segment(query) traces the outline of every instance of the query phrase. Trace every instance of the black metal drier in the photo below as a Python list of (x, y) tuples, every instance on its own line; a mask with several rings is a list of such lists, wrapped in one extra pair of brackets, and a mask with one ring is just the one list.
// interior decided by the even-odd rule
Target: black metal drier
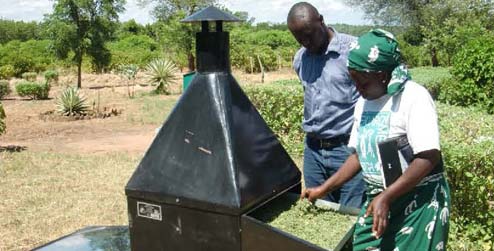
[[(213, 7), (209, 7), (183, 20), (185, 22), (202, 22), (202, 31), (196, 34), (197, 74), (173, 110), (126, 186), (126, 194), (128, 198), (129, 224), (132, 250), (185, 250), (241, 250), (241, 215), (256, 206), (281, 193), (300, 185), (300, 172), (280, 143), (239, 86), (231, 74), (229, 59), (229, 33), (222, 31), (222, 21), (239, 21), (236, 18)], [(210, 32), (208, 22), (216, 22), (216, 31)]]

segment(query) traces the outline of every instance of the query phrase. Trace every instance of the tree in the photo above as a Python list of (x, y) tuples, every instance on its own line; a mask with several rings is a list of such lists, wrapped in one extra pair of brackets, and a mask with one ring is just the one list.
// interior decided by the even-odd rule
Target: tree
[(121, 23), (119, 28), (117, 32), (117, 36), (119, 40), (120, 39), (127, 36), (136, 35), (140, 35), (144, 34), (144, 26), (138, 23), (133, 19), (130, 20), (122, 23)]
[(188, 16), (205, 7), (216, 4), (218, 0), (137, 0), (142, 6), (152, 4), (156, 7), (152, 10), (152, 14), (162, 25), (158, 26), (164, 35), (160, 40), (165, 43), (170, 40), (179, 41), (172, 44), (176, 45), (178, 52), (186, 54), (189, 71), (195, 70), (194, 46), (195, 38), (195, 32), (198, 28), (188, 24), (180, 23), (180, 20)]
[(4, 44), (10, 41), (17, 40), (23, 41), (27, 41), (33, 39), (41, 39), (40, 32), (41, 28), (39, 24), (35, 22), (30, 22), (16, 21), (6, 20), (0, 19), (0, 44)]
[(110, 51), (105, 47), (105, 43), (111, 39), (118, 23), (118, 14), (124, 11), (125, 0), (55, 0), (53, 14), (47, 16), (46, 20), (48, 24), (47, 34), (49, 34), (52, 42), (51, 46), (58, 58), (65, 59), (72, 53), (72, 60), (77, 65), (78, 77), (77, 87), (81, 88), (81, 71), (83, 58), (85, 55), (89, 56), (96, 71), (101, 72), (110, 62)]
[[(431, 57), (431, 61), (433, 66), (439, 65), (438, 55), (443, 46), (444, 36), (452, 31), (456, 30), (456, 26), (466, 25), (473, 20), (483, 20), (484, 26), (492, 25), (490, 22), (492, 21), (493, 1), (489, 0), (383, 0), (349, 0), (350, 4), (360, 6), (363, 10), (367, 18), (371, 19), (377, 24), (384, 24), (403, 25), (409, 30), (405, 33), (404, 37), (407, 42), (414, 45), (422, 44), (426, 45)], [(455, 28), (450, 26), (455, 24)], [(449, 58), (453, 55), (448, 55)]]

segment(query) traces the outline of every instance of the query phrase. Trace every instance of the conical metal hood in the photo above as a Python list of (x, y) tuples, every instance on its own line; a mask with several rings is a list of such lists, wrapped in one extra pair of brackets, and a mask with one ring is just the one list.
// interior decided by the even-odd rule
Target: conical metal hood
[(181, 22), (192, 22), (213, 21), (238, 22), (243, 21), (236, 17), (217, 8), (213, 6), (209, 6), (181, 20)]

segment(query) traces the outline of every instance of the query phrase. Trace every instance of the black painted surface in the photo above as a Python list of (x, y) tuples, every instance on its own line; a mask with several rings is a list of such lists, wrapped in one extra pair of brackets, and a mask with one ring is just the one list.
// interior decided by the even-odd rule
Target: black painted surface
[(200, 251), (231, 250), (231, 251), (240, 250), (240, 228), (238, 216), (233, 216), (215, 213), (172, 205), (162, 204), (157, 204), (161, 207), (162, 213), (162, 220), (156, 220), (144, 217), (138, 216), (137, 209), (137, 201), (142, 201), (129, 198), (128, 205), (130, 215), (129, 224), (129, 230), (132, 237), (131, 242), (132, 250), (145, 250), (150, 251), (157, 250), (190, 251), (195, 250)]

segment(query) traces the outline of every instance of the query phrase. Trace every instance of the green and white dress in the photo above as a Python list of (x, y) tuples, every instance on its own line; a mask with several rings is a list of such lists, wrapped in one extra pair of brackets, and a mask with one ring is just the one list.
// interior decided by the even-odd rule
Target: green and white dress
[[(434, 102), (425, 88), (412, 81), (406, 81), (403, 91), (392, 96), (387, 95), (375, 100), (366, 100), (362, 98), (357, 102), (354, 115), (355, 119), (349, 144), (356, 149), (367, 186), (367, 199), (361, 211), (357, 221), (354, 236), (354, 250), (388, 250), (392, 251), (405, 250), (446, 250), (449, 225), (449, 213), (450, 197), (449, 188), (443, 173), (434, 174), (426, 177), (411, 191), (401, 197), (390, 205), (389, 224), (383, 235), (377, 240), (372, 233), (373, 216), (363, 217), (371, 201), (384, 190), (382, 174), (381, 175), (382, 166), (378, 156), (377, 143), (385, 139), (402, 135), (407, 135), (408, 141), (413, 150), (414, 154), (424, 151), (434, 149), (440, 150), (439, 143), (439, 132)], [(402, 167), (405, 171), (406, 165)]]

